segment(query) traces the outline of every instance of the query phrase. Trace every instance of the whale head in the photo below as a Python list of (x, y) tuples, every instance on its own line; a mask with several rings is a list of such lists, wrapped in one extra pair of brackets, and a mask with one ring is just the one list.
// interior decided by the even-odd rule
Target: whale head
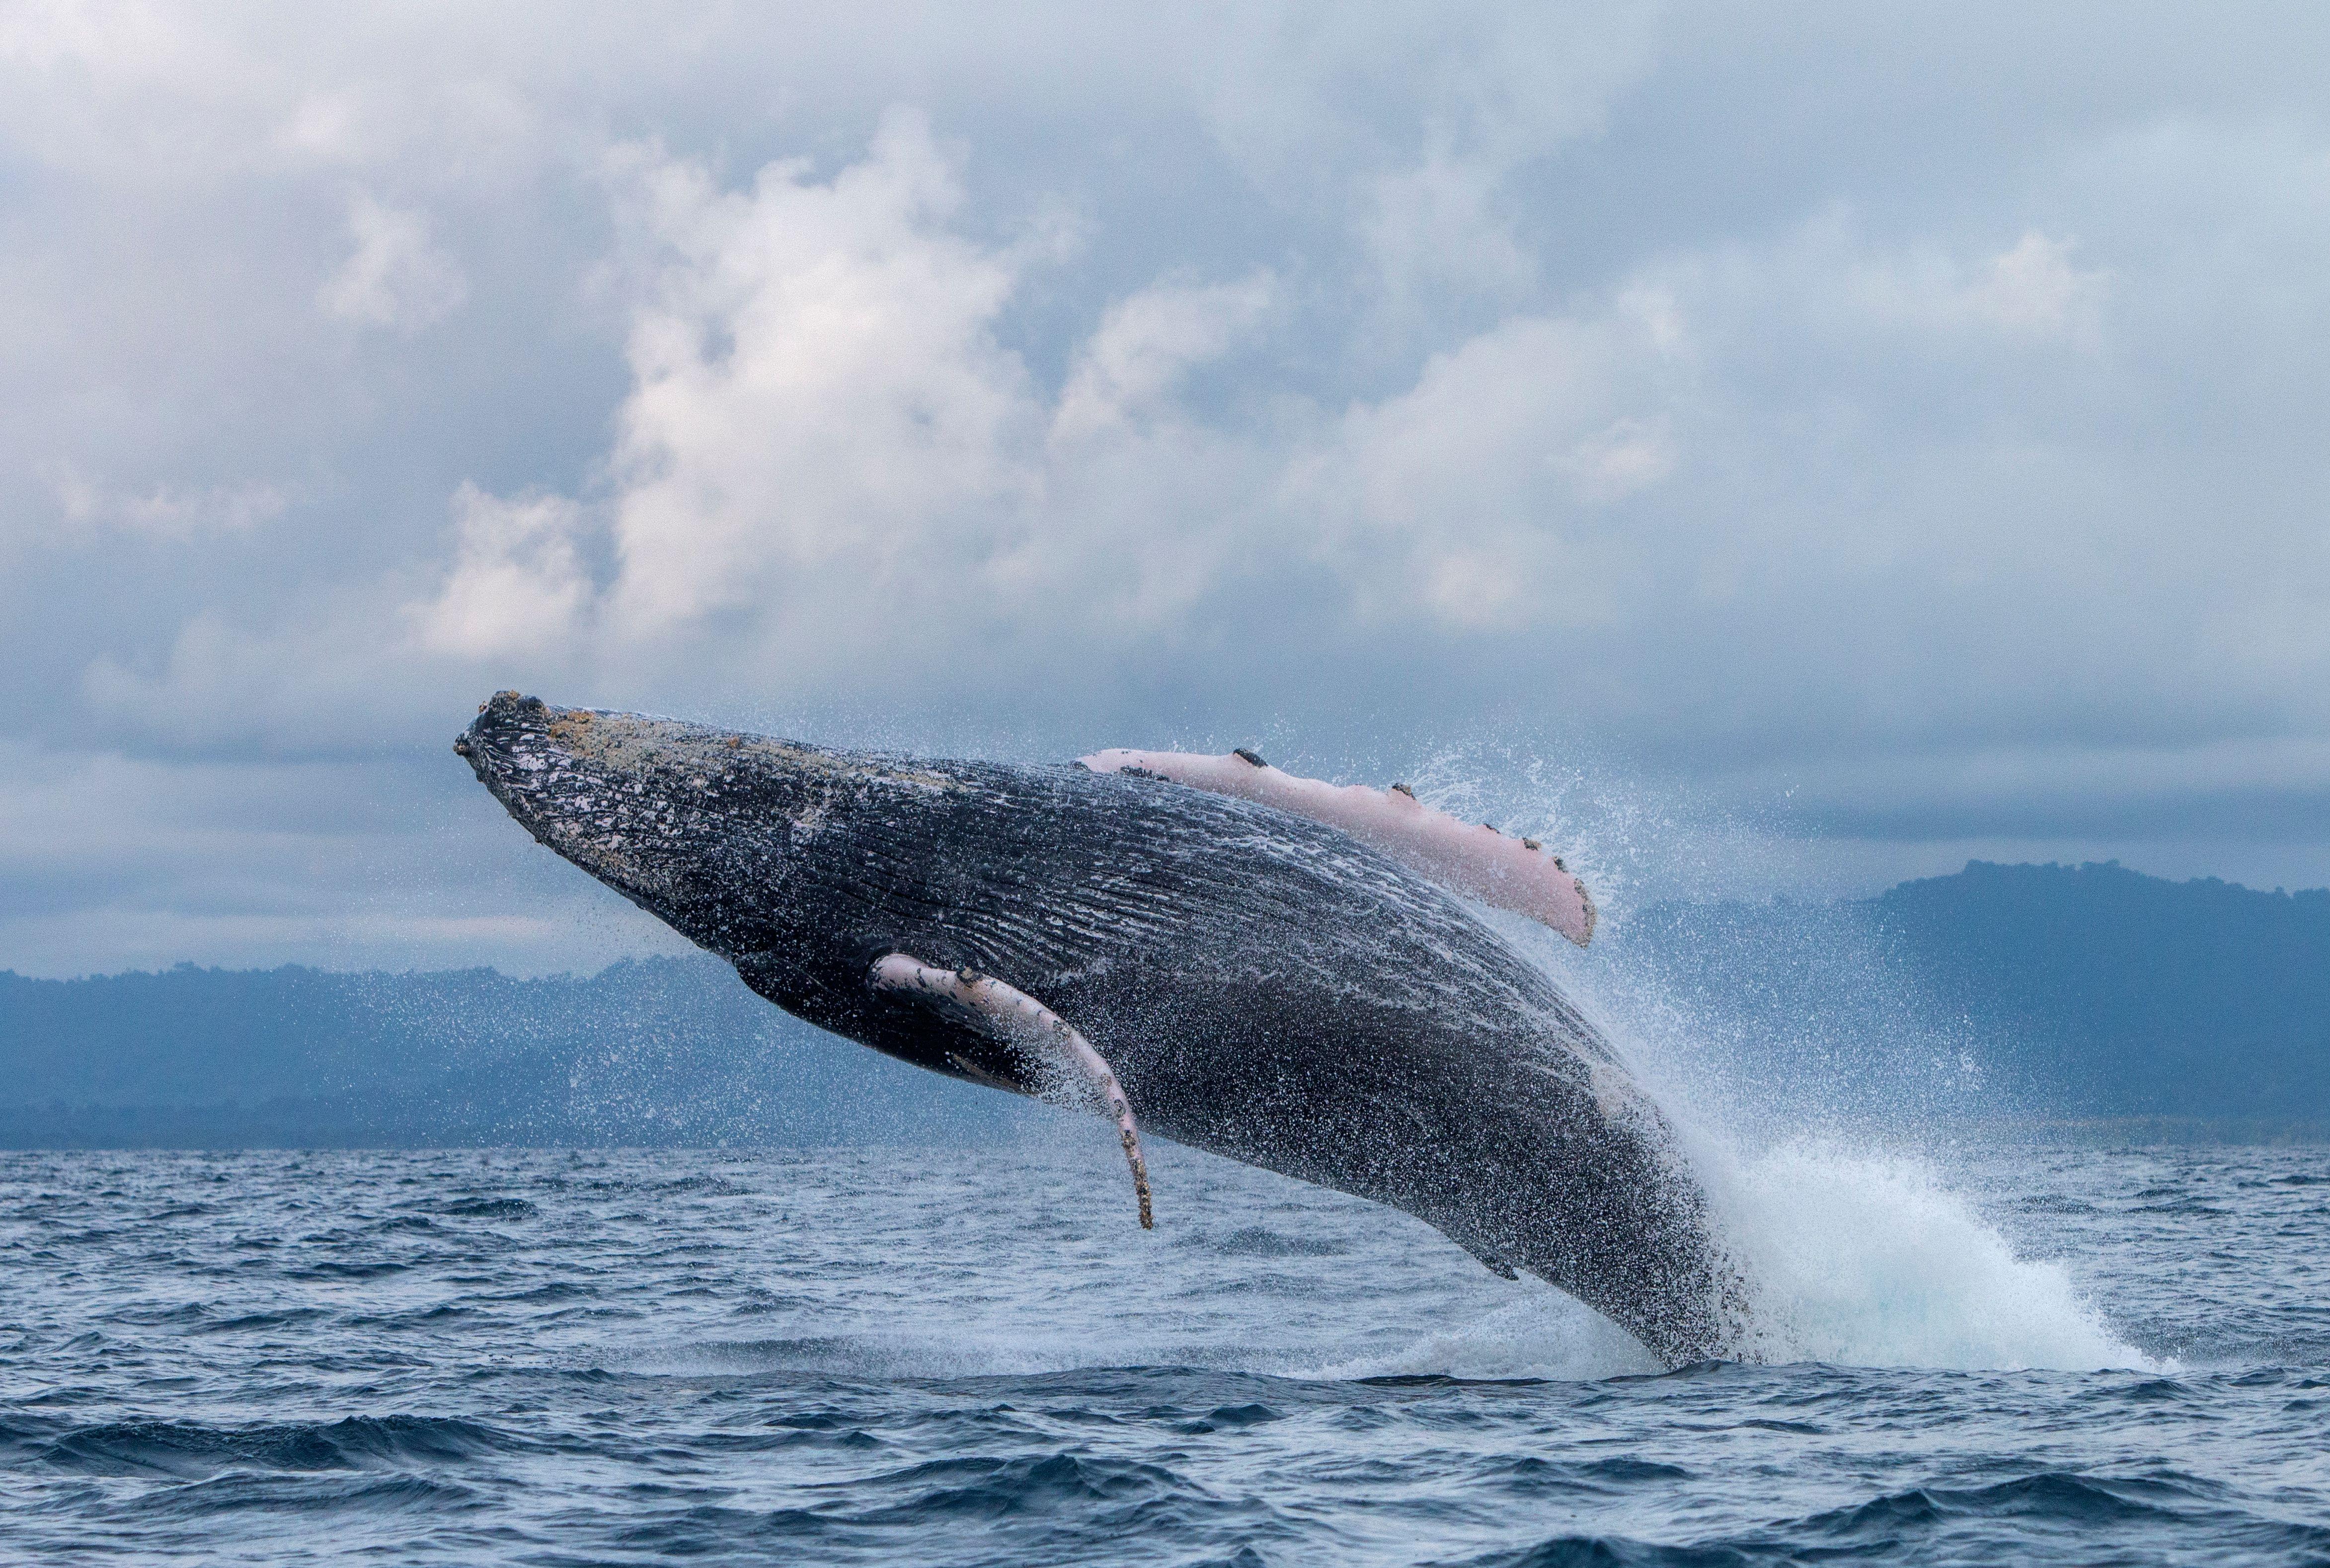
[(840, 827), (881, 816), (883, 800), (901, 790), (944, 789), (951, 779), (887, 760), (639, 714), (559, 707), (506, 690), (489, 699), (453, 744), (488, 789), (536, 840), (701, 944), (741, 963), (780, 960), (768, 940), (771, 916), (827, 879), (801, 874), (840, 849)]
[[(693, 902), (703, 891), (706, 838), (717, 831), (718, 778), (728, 770), (715, 739), (691, 746), (693, 725), (640, 715), (557, 707), (512, 691), (495, 693), (453, 744), (488, 789), (538, 842), (661, 917)], [(762, 808), (776, 805), (762, 789)]]
[[(950, 857), (931, 817), (974, 795), (996, 804), (996, 782), (978, 767), (845, 751), (634, 713), (563, 708), (507, 690), (491, 697), (453, 744), (488, 789), (536, 840), (706, 949), (734, 962), (745, 980), (770, 1000), (839, 1033), (867, 1027), (867, 969), (883, 954), (905, 948), (949, 965), (995, 962), (955, 918), (964, 904), (990, 902), (960, 856)], [(1046, 832), (1038, 804), (1016, 800), (998, 809), (1029, 831)]]

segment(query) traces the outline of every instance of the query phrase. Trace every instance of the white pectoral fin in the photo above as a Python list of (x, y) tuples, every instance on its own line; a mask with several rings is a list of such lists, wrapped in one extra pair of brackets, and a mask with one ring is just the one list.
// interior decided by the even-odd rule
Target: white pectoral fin
[(1093, 1091), (1116, 1124), (1134, 1182), (1141, 1227), (1153, 1229), (1151, 1192), (1132, 1110), (1112, 1067), (1084, 1036), (1039, 1001), (1005, 982), (965, 969), (948, 971), (903, 954), (892, 953), (875, 962), (869, 979), (875, 989), (912, 993), (954, 1005), (975, 1014), (999, 1035), (1065, 1066)]
[(1151, 776), (1259, 803), (1341, 828), (1401, 864), (1445, 888), (1533, 918), (1583, 947), (1591, 940), (1596, 911), (1583, 882), (1569, 873), (1561, 858), (1533, 839), (1506, 836), (1487, 824), (1470, 824), (1420, 803), (1404, 784), (1381, 790), (1360, 785), (1339, 786), (1283, 772), (1246, 749), (1221, 756), (1111, 749), (1078, 759), (1090, 771)]

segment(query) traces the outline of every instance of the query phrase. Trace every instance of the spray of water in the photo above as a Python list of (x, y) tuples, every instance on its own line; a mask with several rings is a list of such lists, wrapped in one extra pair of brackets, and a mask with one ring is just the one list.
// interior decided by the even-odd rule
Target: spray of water
[(1675, 1128), (1748, 1289), (1753, 1355), (1765, 1360), (1965, 1368), (2103, 1368), (2153, 1365), (2115, 1335), (2063, 1262), (2029, 1258), (1954, 1185), (1937, 1151), (1961, 1150), (1988, 1107), (1979, 1044), (1927, 1005), (1873, 927), (1845, 908), (1738, 900), (1691, 903), (1694, 884), (1735, 893), (1757, 835), (1681, 800), (1525, 760), (1452, 751), (1418, 770), (1432, 802), (1562, 845), (1603, 904), (1605, 934), (1583, 954), (1518, 918), (1492, 918), (1601, 1024)]

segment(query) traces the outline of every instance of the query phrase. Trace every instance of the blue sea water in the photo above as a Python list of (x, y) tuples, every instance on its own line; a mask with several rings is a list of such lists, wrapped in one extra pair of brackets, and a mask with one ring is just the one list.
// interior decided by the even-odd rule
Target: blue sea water
[(1955, 1148), (1937, 1159), (1798, 1140), (1726, 1156), (1710, 1177), (1736, 1244), (1759, 1272), (1772, 1364), (1654, 1368), (1622, 1336), (1541, 1285), (1507, 1283), (1406, 1217), (1161, 1144), (1154, 1150), (1160, 1228), (1141, 1233), (1104, 1127), (1068, 1119), (995, 1148), (768, 1152), (36, 1153), (0, 1156), (0, 1557), (36, 1562), (1200, 1563), (2330, 1563), (2330, 1150)]

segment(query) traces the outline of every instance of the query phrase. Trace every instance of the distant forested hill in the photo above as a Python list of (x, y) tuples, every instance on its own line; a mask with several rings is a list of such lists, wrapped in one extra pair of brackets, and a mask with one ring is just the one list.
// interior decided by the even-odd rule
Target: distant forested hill
[(1880, 923), (1937, 1003), (2024, 1043), (2032, 1066), (2106, 1113), (2330, 1119), (2330, 889), (2291, 893), (2254, 891), (2212, 879), (2170, 883), (2108, 864), (2070, 867), (1971, 864), (1958, 875), (1901, 883), (1874, 902)]
[(0, 972), (0, 1147), (265, 1145), (804, 1143), (952, 1138), (992, 1130), (1017, 1111), (1008, 1097), (914, 1069), (801, 1024), (750, 994), (728, 966), (708, 958), (623, 962), (591, 978), (517, 979), (487, 969), (421, 974), (335, 974), (298, 968), (242, 972), (192, 968), (56, 982)]
[[(910, 1142), (990, 1135), (1027, 1113), (1020, 1101), (914, 1070), (802, 1025), (752, 996), (725, 965), (707, 958), (624, 963), (589, 978), (516, 979), (488, 969), (412, 975), (193, 969), (52, 982), (0, 972), (0, 1147), (291, 1145)], [(1669, 904), (1637, 912), (1597, 962), (1633, 962), (1699, 1035), (1723, 1038), (1731, 1072), (1825, 1088), (1833, 1104), (1872, 1105), (1965, 1071), (1980, 1092), (1943, 1107), (1946, 1114), (2147, 1118), (2330, 1128), (2330, 892), (2267, 894), (2212, 881), (2171, 883), (2113, 866), (2003, 866), (1974, 863), (1959, 874), (1902, 884), (1871, 902)]]
[[(1872, 901), (1829, 905), (1716, 903), (1653, 907), (1626, 936), (1646, 947), (1668, 986), (1710, 1016), (1731, 1020), (1760, 1050), (1801, 1068), (1812, 1055), (1847, 1072), (1878, 1060), (1907, 1035), (1978, 1060), (1999, 1113), (2330, 1124), (2330, 891), (2261, 893), (2213, 880), (2169, 883), (2110, 864), (2012, 866), (1973, 862), (1957, 874), (1902, 883)], [(1803, 1022), (1826, 1020), (1809, 1041)]]

